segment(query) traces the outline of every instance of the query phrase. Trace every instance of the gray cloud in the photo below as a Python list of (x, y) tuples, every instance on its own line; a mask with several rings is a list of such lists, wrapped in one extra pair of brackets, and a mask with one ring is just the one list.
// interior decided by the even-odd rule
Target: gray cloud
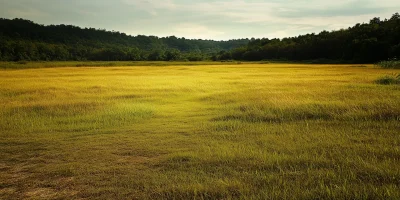
[(141, 34), (162, 36), (175, 35), (179, 37), (213, 39), (222, 39), (260, 37), (284, 37), (319, 31), (346, 28), (360, 22), (366, 22), (373, 17), (389, 18), (394, 13), (400, 10), (400, 2), (392, 0), (382, 0), (378, 2), (370, 0), (338, 0), (331, 2), (316, 0), (230, 0), (205, 0), (201, 1), (181, 0), (21, 0), (17, 1), (5, 0), (0, 0), (0, 17), (11, 18), (26, 18), (42, 24), (71, 24), (85, 27), (104, 28), (110, 30), (116, 30), (134, 35)]
[(336, 5), (319, 6), (317, 9), (311, 6), (299, 9), (300, 8), (292, 7), (289, 11), (283, 12), (277, 12), (276, 15), (282, 17), (287, 18), (310, 17), (324, 17), (347, 16), (356, 16), (372, 14), (386, 12), (390, 10), (390, 9), (384, 6), (377, 6), (374, 2), (370, 1), (363, 1), (357, 0), (359, 1), (351, 1)]

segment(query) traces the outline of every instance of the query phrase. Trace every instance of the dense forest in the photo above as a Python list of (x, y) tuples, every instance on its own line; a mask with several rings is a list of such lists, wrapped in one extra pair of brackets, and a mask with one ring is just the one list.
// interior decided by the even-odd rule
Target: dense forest
[(252, 61), (269, 60), (276, 60), (299, 61), (312, 60), (318, 62), (356, 63), (372, 63), (383, 60), (400, 58), (400, 15), (396, 13), (389, 19), (382, 20), (379, 18), (372, 18), (369, 23), (357, 24), (352, 27), (331, 32), (323, 31), (318, 34), (308, 34), (295, 37), (280, 39), (270, 39), (266, 38), (260, 39), (253, 39), (245, 46), (234, 49), (230, 51), (221, 52), (213, 57), (214, 60), (227, 60), (227, 59)]
[(5, 61), (74, 60), (125, 61), (139, 61), (144, 60), (159, 61), (182, 60), (196, 61), (203, 60), (240, 60), (249, 61), (272, 60), (295, 61), (306, 61), (313, 60), (319, 62), (364, 63), (371, 63), (383, 60), (400, 58), (400, 15), (396, 13), (389, 19), (372, 18), (369, 23), (357, 24), (346, 29), (331, 31), (323, 31), (318, 34), (315, 33), (280, 39), (270, 39), (266, 38), (258, 39), (241, 39), (225, 41), (220, 41), (178, 38), (174, 36), (166, 37), (146, 36), (142, 35), (132, 36), (119, 32), (90, 28), (82, 28), (70, 25), (40, 25), (28, 20), (20, 19), (0, 19), (0, 60)]
[(79, 61), (84, 60), (115, 61), (135, 61), (148, 60), (155, 61), (186, 60), (193, 61), (206, 60), (216, 53), (223, 51), (228, 51), (234, 48), (248, 44), (249, 39), (243, 39), (224, 41), (220, 41), (178, 38), (174, 36), (160, 38), (155, 36), (146, 36), (142, 35), (134, 36), (130, 36), (119, 32), (90, 28), (82, 28), (70, 25), (52, 25), (46, 26), (37, 24), (31, 21), (22, 19), (14, 19), (12, 20), (0, 18), (0, 60), (7, 61), (17, 61), (21, 60), (34, 61), (45, 60), (54, 61), (75, 60)]

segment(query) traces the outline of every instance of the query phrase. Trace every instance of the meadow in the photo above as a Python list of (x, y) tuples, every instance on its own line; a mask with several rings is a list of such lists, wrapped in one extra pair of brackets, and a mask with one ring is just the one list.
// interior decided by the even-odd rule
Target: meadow
[(63, 64), (46, 65), (39, 63), (18, 70), (18, 64), (1, 63), (0, 82), (0, 199), (400, 199), (400, 84), (381, 85), (375, 81), (381, 77), (400, 73), (400, 69), (384, 69), (371, 65), (328, 65), (300, 64), (220, 63), (216, 65), (161, 64), (157, 66), (118, 66), (111, 64), (106, 67), (74, 63), (70, 66)]

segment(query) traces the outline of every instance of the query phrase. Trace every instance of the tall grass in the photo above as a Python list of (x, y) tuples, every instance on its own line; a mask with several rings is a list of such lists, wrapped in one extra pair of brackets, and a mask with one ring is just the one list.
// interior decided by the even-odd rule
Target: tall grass
[(378, 85), (374, 80), (388, 73), (399, 73), (398, 69), (384, 69), (351, 65), (250, 64), (246, 63), (241, 65), (191, 66), (74, 67), (0, 70), (0, 199), (400, 199), (400, 193), (400, 122), (400, 91), (398, 85)]

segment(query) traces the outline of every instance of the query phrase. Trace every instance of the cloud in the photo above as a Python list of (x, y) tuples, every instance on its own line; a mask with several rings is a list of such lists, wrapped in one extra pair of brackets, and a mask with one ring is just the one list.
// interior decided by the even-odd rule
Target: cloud
[(46, 24), (58, 24), (67, 22), (79, 26), (99, 28), (105, 28), (109, 30), (116, 30), (130, 34), (142, 34), (162, 36), (173, 35), (191, 38), (206, 38), (225, 39), (259, 37), (283, 37), (327, 30), (334, 30), (351, 26), (357, 23), (367, 22), (374, 17), (389, 18), (394, 13), (400, 11), (400, 2), (396, 0), (337, 0), (333, 1), (313, 0), (204, 0), (200, 1), (184, 0), (95, 0), (20, 0), (16, 1), (0, 0), (0, 12), (3, 16), (8, 18), (20, 17)]
[(177, 24), (177, 25), (173, 27), (173, 31), (174, 35), (181, 36), (190, 36), (191, 38), (198, 39), (213, 39), (225, 34), (225, 32), (212, 29), (206, 26), (193, 23), (184, 23), (180, 24)]
[(177, 6), (170, 0), (166, 0), (162, 1), (156, 0), (122, 0), (122, 3), (129, 6), (133, 6), (138, 9), (145, 11), (154, 16), (156, 16), (158, 15), (158, 11), (161, 10), (167, 9), (170, 10), (175, 8)]
[(77, 10), (76, 12), (81, 15), (83, 16), (90, 17), (97, 17), (99, 16), (97, 12), (93, 12), (88, 10)]
[(7, 11), (7, 12), (9, 16), (18, 16), (18, 18), (23, 18), (27, 19), (38, 18), (46, 17), (50, 16), (48, 14), (36, 9), (32, 8), (22, 8), (20, 9), (11, 9)]
[[(197, 16), (203, 16), (203, 19), (213, 19), (218, 22), (233, 23), (250, 23), (262, 25), (268, 23), (277, 23), (294, 25), (299, 24), (308, 24), (317, 23), (316, 26), (326, 24), (342, 22), (340, 21), (333, 21), (337, 19), (341, 20), (347, 17), (361, 16), (365, 17), (372, 16), (388, 10), (387, 5), (394, 2), (387, 0), (383, 0), (384, 3), (378, 5), (372, 1), (368, 0), (351, 0), (321, 1), (315, 0), (301, 1), (251, 1), (239, 0), (229, 1), (197, 2), (185, 3), (180, 0), (180, 3), (169, 0), (164, 1), (154, 0), (123, 0), (126, 4), (131, 5), (146, 11), (155, 16), (162, 12), (164, 17), (167, 17), (174, 13), (180, 13), (183, 17), (176, 19), (178, 23), (189, 22), (184, 19), (193, 18)], [(195, 21), (198, 23), (204, 23), (201, 21)]]
[[(311, 17), (326, 17), (347, 16), (355, 16), (366, 15), (376, 13), (380, 13), (387, 10), (387, 8), (381, 5), (377, 5), (373, 2), (369, 1), (363, 1), (357, 0), (359, 1), (344, 1), (336, 3), (328, 3), (317, 6), (299, 7), (293, 7), (290, 12), (276, 12), (277, 16), (285, 18)], [(309, 4), (312, 5), (314, 4)]]

